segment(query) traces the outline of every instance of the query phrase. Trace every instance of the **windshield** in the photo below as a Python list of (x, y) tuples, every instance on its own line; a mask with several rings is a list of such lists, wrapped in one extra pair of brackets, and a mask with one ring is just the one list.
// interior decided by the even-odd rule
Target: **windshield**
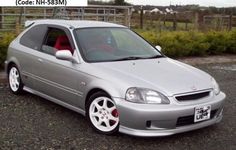
[(86, 28), (82, 29), (77, 29), (75, 32), (78, 44), (81, 50), (82, 55), (86, 61), (91, 62), (95, 62), (116, 61), (120, 61), (140, 59), (151, 59), (156, 58), (163, 57), (161, 53), (159, 52), (147, 42), (135, 33), (127, 28)]

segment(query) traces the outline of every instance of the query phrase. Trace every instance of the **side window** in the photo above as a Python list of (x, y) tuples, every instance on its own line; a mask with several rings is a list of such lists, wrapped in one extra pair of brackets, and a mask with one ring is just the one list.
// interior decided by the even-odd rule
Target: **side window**
[(36, 50), (40, 50), (42, 42), (43, 42), (44, 36), (47, 29), (48, 28), (44, 25), (37, 25), (35, 26), (30, 29), (22, 36), (20, 40), (20, 44), (21, 44), (32, 49)]
[(66, 35), (65, 31), (61, 30), (62, 29), (53, 28), (49, 28), (47, 33), (46, 38), (44, 42), (42, 47), (42, 51), (48, 54), (54, 55), (56, 51), (63, 50), (70, 50), (73, 55), (73, 51), (74, 52), (69, 40), (68, 36)]

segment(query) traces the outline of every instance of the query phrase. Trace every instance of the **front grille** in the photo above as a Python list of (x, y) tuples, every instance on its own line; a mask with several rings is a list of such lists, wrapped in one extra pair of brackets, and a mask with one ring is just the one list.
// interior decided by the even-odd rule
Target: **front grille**
[(193, 94), (188, 95), (178, 96), (174, 97), (179, 101), (183, 101), (194, 100), (200, 99), (206, 97), (210, 95), (210, 91), (206, 91), (208, 92), (205, 92)]
[[(179, 117), (176, 124), (176, 127), (184, 126), (189, 125), (195, 124), (194, 121), (194, 115), (190, 115), (190, 116)], [(214, 116), (215, 117), (217, 110), (216, 108), (216, 110), (212, 110), (211, 113), (210, 118), (211, 120)], [(199, 123), (198, 121), (197, 123)]]

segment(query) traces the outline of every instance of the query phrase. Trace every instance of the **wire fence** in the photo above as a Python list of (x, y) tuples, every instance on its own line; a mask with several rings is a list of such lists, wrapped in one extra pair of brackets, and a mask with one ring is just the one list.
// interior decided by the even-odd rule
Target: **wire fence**
[(144, 11), (146, 10), (140, 10), (142, 11), (132, 13), (132, 25), (131, 23), (132, 28), (140, 28), (146, 30), (161, 30), (159, 31), (166, 30), (170, 31), (183, 30), (187, 31), (190, 30), (198, 30), (202, 31), (217, 30), (217, 31), (228, 30), (228, 31), (236, 28), (236, 16), (231, 15), (213, 14), (205, 14), (200, 12), (188, 11), (178, 12), (168, 13), (146, 12)]
[(236, 27), (236, 16), (230, 15), (207, 15), (203, 17), (203, 25), (207, 28), (211, 28), (217, 30), (232, 30), (233, 27)]

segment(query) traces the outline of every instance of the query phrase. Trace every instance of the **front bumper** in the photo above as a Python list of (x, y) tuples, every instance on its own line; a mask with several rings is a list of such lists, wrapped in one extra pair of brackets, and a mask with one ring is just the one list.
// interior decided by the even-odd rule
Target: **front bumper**
[[(199, 103), (194, 102), (193, 104), (189, 103), (185, 104), (178, 104), (176, 103), (167, 105), (149, 104), (141, 104), (131, 103), (119, 98), (114, 98), (116, 103), (119, 114), (120, 122), (120, 127), (119, 131), (126, 134), (137, 136), (166, 136), (178, 133), (185, 132), (201, 128), (220, 122), (222, 118), (223, 104), (226, 96), (222, 91), (220, 94), (205, 101), (199, 101)], [(179, 118), (185, 118), (191, 121), (192, 117), (195, 111), (195, 107), (200, 106), (204, 106), (206, 105), (211, 105), (211, 110), (214, 112), (209, 120), (197, 123), (191, 122), (186, 123), (188, 124), (179, 124)], [(169, 100), (174, 101), (174, 98)]]

